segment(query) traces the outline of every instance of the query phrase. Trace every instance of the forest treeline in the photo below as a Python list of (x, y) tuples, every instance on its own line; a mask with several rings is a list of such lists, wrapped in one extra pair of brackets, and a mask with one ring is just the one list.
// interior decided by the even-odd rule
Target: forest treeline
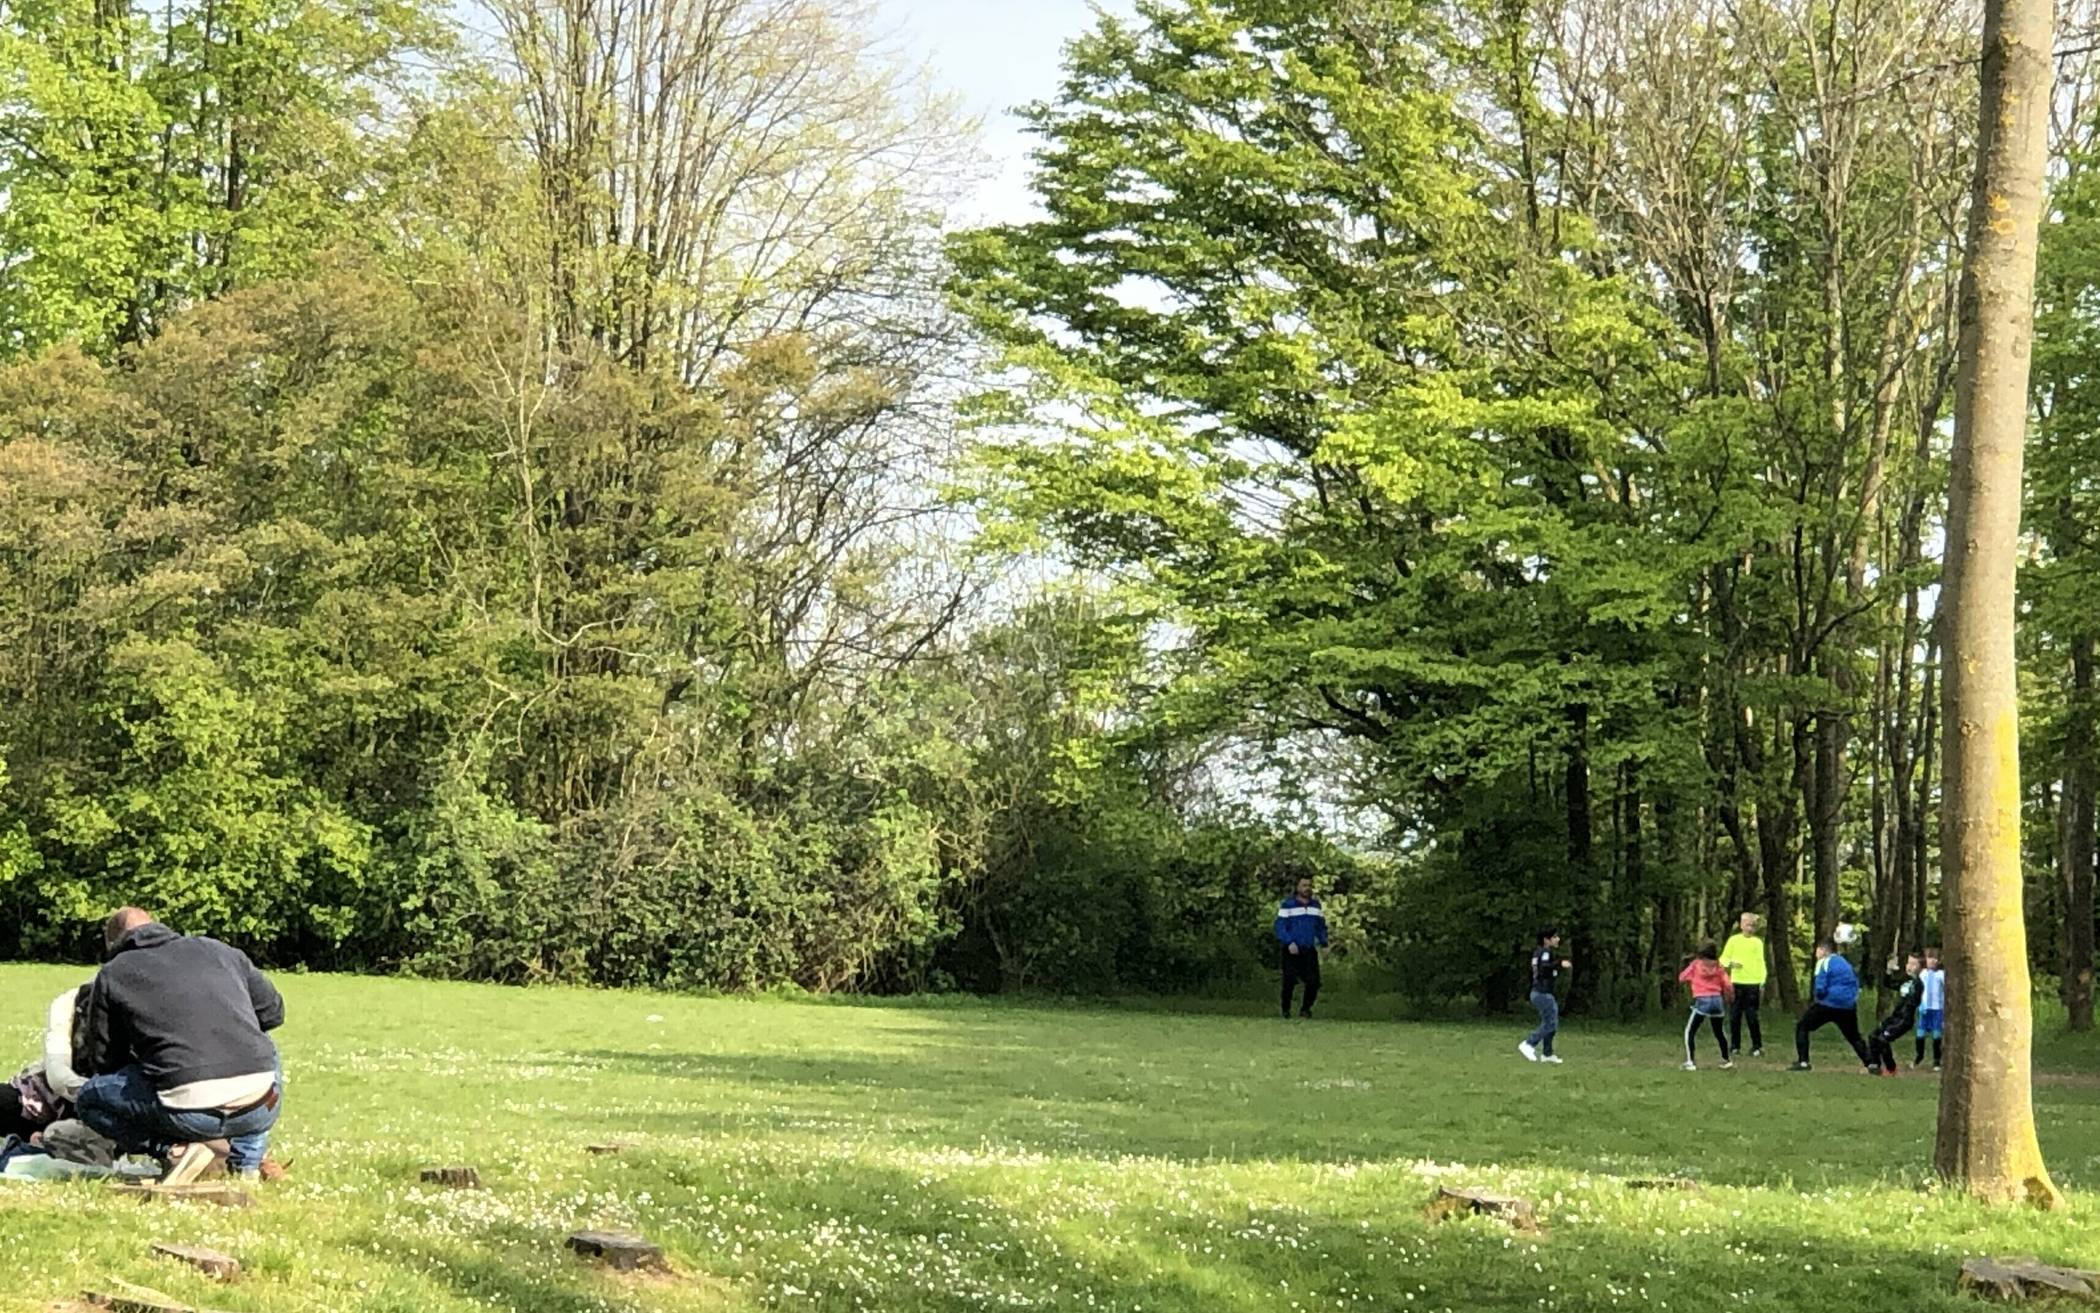
[[(1869, 961), (1932, 940), (1937, 922), (1936, 595), (1978, 20), (1967, 3), (1147, 0), (1072, 45), (1060, 95), (1032, 109), (1039, 219), (958, 233), (946, 212), (972, 166), (965, 125), (885, 50), (877, 18), (854, 0), (196, 0), (160, 6), (53, 0), (0, 13), (0, 955), (79, 952), (106, 906), (133, 899), (286, 965), (683, 987), (1182, 989), (1262, 962), (1272, 901), (1300, 873), (1322, 882), (1341, 943), (1421, 998), (1507, 1003), (1535, 924), (1567, 926), (1579, 1005), (1631, 1012), (1666, 999), (1686, 949), (1747, 907), (1771, 918), (1781, 1001), (1793, 1003), (1809, 936), (1858, 921)], [(2093, 695), (2100, 225), (2092, 70), (2067, 54), (2042, 270), (2022, 608), (2030, 918), (2037, 967), (2089, 1024), (2096, 824)]]

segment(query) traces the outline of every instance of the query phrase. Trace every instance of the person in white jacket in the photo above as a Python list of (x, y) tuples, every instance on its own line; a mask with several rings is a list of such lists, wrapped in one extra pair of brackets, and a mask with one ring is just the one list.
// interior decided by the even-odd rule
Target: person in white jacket
[(0, 1136), (13, 1136), (25, 1142), (69, 1114), (84, 1081), (73, 1066), (73, 1033), (76, 1010), (83, 991), (75, 988), (60, 994), (49, 1006), (41, 1057), (0, 1087)]

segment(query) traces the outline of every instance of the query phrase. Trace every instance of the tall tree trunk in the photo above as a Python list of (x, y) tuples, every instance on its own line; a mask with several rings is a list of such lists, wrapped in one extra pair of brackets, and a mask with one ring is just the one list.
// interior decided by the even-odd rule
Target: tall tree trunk
[(2079, 1031), (2090, 1030), (2093, 1023), (2094, 888), (2096, 832), (2096, 771), (2092, 697), (2093, 691), (2094, 638), (2091, 633), (2080, 633), (2071, 639), (2072, 695), (2066, 734), (2062, 809), (2063, 825), (2063, 886), (2065, 937), (2062, 980), (2071, 1029)]
[[(1839, 832), (1845, 788), (1842, 761), (1845, 734), (1843, 717), (1833, 711), (1817, 715), (1814, 732), (1813, 784), (1808, 801), (1813, 873), (1814, 935), (1818, 938), (1831, 934), (1839, 919)], [(1824, 674), (1836, 684), (1842, 683), (1834, 671), (1826, 668)]]
[(1645, 963), (1642, 945), (1644, 918), (1640, 911), (1652, 898), (1646, 887), (1646, 852), (1643, 811), (1638, 770), (1630, 761), (1622, 767), (1623, 783), (1622, 797), (1624, 854), (1622, 888), (1615, 900), (1620, 906), (1615, 914), (1624, 928), (1625, 938), (1621, 977), (1634, 987), (1619, 990), (1622, 1012), (1633, 1013), (1645, 1005)]
[(2054, 1207), (2062, 1203), (2041, 1156), (2032, 1107), (2032, 1001), (2022, 900), (2015, 593), (2036, 260), (2053, 77), (2051, 0), (1985, 0), (1980, 129), (1966, 245), (1943, 594), (1945, 782), (1943, 858), (1947, 865), (1943, 915), (1948, 931), (1948, 1069), (1941, 1089), (1936, 1161), (1937, 1171), (1980, 1199)]
[(1791, 937), (1794, 917), (1790, 885), (1794, 877), (1794, 843), (1799, 825), (1794, 803), (1802, 796), (1803, 778), (1808, 766), (1809, 719), (1799, 718), (1794, 725), (1793, 771), (1783, 794), (1784, 803), (1775, 805), (1769, 797), (1760, 802), (1756, 819), (1761, 868), (1764, 881), (1763, 897), (1773, 982), (1777, 985), (1782, 1009), (1791, 1012), (1800, 1010), (1800, 990), (1791, 965)]
[(1575, 907), (1570, 939), (1577, 953), (1589, 955), (1588, 969), (1579, 969), (1569, 981), (1568, 1002), (1571, 1007), (1583, 1007), (1596, 999), (1606, 953), (1595, 923), (1597, 915), (1593, 857), (1594, 836), (1588, 748), (1589, 710), (1586, 704), (1575, 704), (1566, 709), (1569, 740), (1564, 771), (1567, 857), (1574, 889)]
[(1912, 827), (1914, 887), (1912, 892), (1913, 942), (1931, 943), (1928, 934), (1928, 908), (1931, 865), (1929, 859), (1932, 783), (1936, 777), (1939, 707), (1936, 694), (1939, 644), (1935, 625), (1933, 638), (1928, 644), (1921, 703), (1923, 722), (1921, 728), (1921, 762), (1914, 802), (1915, 814)]

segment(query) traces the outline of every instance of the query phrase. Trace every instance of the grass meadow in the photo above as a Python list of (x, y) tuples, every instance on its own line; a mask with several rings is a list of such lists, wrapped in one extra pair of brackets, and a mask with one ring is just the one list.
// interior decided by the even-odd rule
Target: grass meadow
[[(599, 1313), (615, 1310), (1317, 1310), (1755, 1309), (1930, 1310), (1975, 1306), (1953, 1289), (1962, 1256), (2014, 1252), (2100, 1266), (2100, 1041), (2045, 1032), (2037, 1059), (2044, 1148), (2073, 1205), (2054, 1215), (1983, 1210), (1929, 1187), (1934, 1077), (1861, 1078), (1826, 1030), (1817, 1073), (1784, 1075), (1785, 1035), (1742, 1070), (1679, 1072), (1675, 1028), (1566, 1027), (1560, 1069), (1526, 1064), (1513, 1051), (1526, 1024), (1388, 1023), (1367, 1000), (1337, 997), (1334, 1019), (1281, 1024), (1251, 995), (1243, 1014), (950, 1001), (866, 1005), (499, 988), (346, 977), (286, 976), (288, 1104), (274, 1150), (293, 1170), (244, 1213), (139, 1204), (92, 1184), (0, 1187), (0, 1309), (47, 1310), (117, 1277), (212, 1310)], [(0, 967), (0, 1066), (31, 1054), (44, 1002), (83, 970)], [(565, 1234), (592, 1225), (638, 1229), (670, 1252), (671, 1277), (607, 1276), (564, 1254)], [(1521, 1236), (1486, 1218), (1430, 1223), (1422, 1208), (1441, 1182), (1491, 1186), (1535, 1199), (1544, 1231)], [(242, 1258), (245, 1278), (222, 1288), (149, 1255), (154, 1240), (206, 1244)], [(457, 1193), (418, 1184), (419, 1168), (475, 1165), (489, 1188)], [(1694, 1191), (1629, 1190), (1628, 1178), (1695, 1177)], [(586, 1154), (585, 1145), (617, 1138), (632, 1147), (615, 1157)]]

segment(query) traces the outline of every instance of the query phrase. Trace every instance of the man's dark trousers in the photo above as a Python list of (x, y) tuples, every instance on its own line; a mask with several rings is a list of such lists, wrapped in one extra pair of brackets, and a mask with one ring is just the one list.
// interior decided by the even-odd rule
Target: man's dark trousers
[(1301, 946), (1295, 954), (1287, 946), (1283, 952), (1281, 1003), (1282, 1014), (1287, 1018), (1291, 1015), (1293, 994), (1301, 980), (1304, 988), (1300, 1015), (1307, 1017), (1311, 1015), (1321, 984), (1319, 953), (1316, 948)]
[(1856, 1010), (1851, 1007), (1832, 1007), (1821, 1004), (1812, 1004), (1802, 1016), (1796, 1028), (1797, 1058), (1803, 1064), (1809, 1063), (1809, 1035), (1826, 1024), (1834, 1024), (1854, 1050), (1862, 1067), (1873, 1065), (1866, 1045), (1858, 1028)]

